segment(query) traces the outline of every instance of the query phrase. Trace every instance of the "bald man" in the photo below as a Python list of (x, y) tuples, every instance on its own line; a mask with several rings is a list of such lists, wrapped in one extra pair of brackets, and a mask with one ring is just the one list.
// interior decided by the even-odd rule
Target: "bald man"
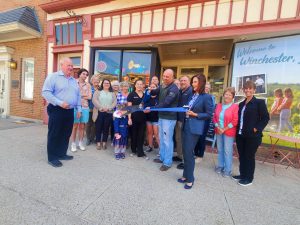
[[(159, 112), (159, 128), (160, 150), (160, 158), (154, 159), (154, 162), (158, 163), (162, 163), (160, 170), (163, 171), (167, 171), (172, 165), (172, 161), (174, 145), (173, 140), (174, 129), (177, 119), (177, 112)], [(174, 81), (174, 72), (170, 69), (166, 69), (163, 74), (163, 84), (158, 89), (151, 91), (155, 94), (159, 94), (159, 104), (155, 108), (166, 108), (177, 107), (178, 103), (179, 94), (179, 90)]]
[(70, 58), (65, 58), (60, 61), (61, 69), (60, 71), (48, 75), (44, 83), (42, 91), (42, 96), (46, 99), (49, 104), (47, 110), (49, 118), (48, 127), (47, 154), (48, 152), (48, 163), (54, 167), (62, 167), (60, 160), (70, 160), (74, 157), (66, 154), (68, 148), (70, 135), (71, 136), (74, 119), (74, 108), (78, 109), (75, 117), (80, 118), (81, 114), (81, 99), (80, 90), (77, 82), (71, 75), (73, 71), (73, 64)]

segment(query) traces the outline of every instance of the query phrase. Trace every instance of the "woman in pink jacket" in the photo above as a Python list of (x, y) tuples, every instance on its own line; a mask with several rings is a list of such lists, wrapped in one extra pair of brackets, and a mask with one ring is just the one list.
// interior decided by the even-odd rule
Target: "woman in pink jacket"
[(216, 107), (213, 119), (215, 126), (215, 131), (217, 139), (218, 157), (218, 165), (215, 170), (217, 173), (221, 174), (225, 177), (230, 177), (231, 175), (232, 164), (233, 152), (233, 146), (234, 140), (236, 133), (236, 127), (238, 123), (238, 105), (233, 103), (233, 101), (235, 94), (235, 89), (231, 87), (224, 89), (223, 96), (223, 104), (219, 103)]

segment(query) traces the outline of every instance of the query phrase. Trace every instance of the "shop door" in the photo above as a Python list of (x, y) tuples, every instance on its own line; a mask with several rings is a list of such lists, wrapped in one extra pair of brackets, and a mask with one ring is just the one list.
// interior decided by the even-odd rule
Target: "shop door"
[(0, 117), (5, 116), (6, 116), (7, 112), (7, 87), (6, 78), (7, 76), (5, 68), (5, 64), (4, 62), (0, 62)]

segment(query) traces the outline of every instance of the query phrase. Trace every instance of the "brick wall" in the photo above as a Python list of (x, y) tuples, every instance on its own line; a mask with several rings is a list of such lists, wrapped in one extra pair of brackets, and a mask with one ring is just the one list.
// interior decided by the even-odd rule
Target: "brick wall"
[[(24, 6), (33, 6), (37, 13), (42, 30), (42, 37), (38, 38), (25, 40), (0, 43), (1, 46), (5, 46), (13, 48), (15, 50), (11, 57), (17, 62), (17, 70), (11, 70), (11, 80), (19, 80), (19, 88), (11, 88), (10, 97), (10, 115), (42, 120), (44, 116), (44, 103), (42, 98), (41, 93), (42, 86), (46, 76), (46, 62), (47, 56), (46, 45), (47, 41), (46, 36), (46, 14), (38, 5), (47, 1), (27, 0), (12, 0), (5, 3), (6, 4), (1, 4), (0, 12), (19, 7)], [(34, 92), (33, 101), (25, 101), (21, 99), (22, 73), (22, 58), (34, 58), (35, 65), (34, 72)]]

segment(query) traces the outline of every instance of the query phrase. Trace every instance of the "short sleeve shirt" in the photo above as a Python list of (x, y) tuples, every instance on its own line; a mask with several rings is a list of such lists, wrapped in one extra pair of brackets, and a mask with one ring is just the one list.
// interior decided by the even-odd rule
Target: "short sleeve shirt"
[[(142, 97), (141, 97), (134, 91), (130, 93), (127, 98), (127, 102), (131, 102), (133, 106), (137, 106), (141, 104), (143, 101), (144, 95), (144, 93)], [(142, 122), (146, 120), (146, 117), (143, 111), (136, 111), (138, 112), (133, 112), (131, 115), (133, 122)]]

